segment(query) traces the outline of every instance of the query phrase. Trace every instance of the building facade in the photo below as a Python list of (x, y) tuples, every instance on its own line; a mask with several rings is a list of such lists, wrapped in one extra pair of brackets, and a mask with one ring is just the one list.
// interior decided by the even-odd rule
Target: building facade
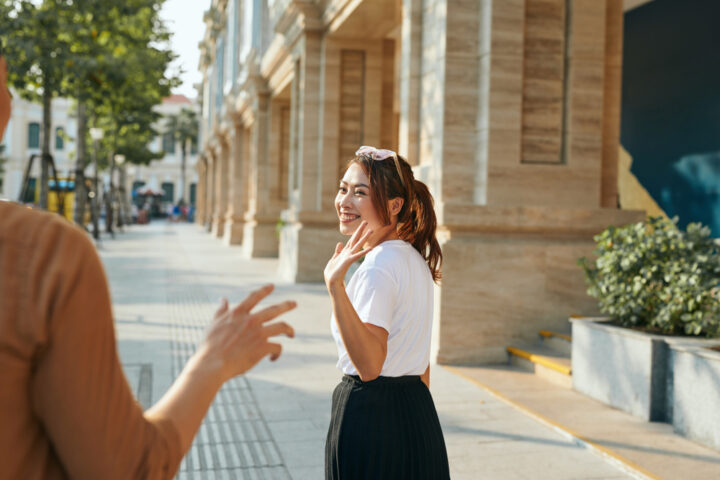
[(436, 288), (433, 354), (437, 361), (450, 363), (506, 361), (505, 345), (535, 339), (539, 328), (566, 330), (569, 313), (593, 313), (597, 306), (588, 296), (577, 258), (591, 253), (594, 235), (608, 226), (640, 220), (644, 212), (618, 209), (617, 168), (619, 140), (624, 6), (622, 0), (575, 1), (571, 0), (215, 0), (205, 17), (206, 33), (200, 49), (203, 86), (197, 221), (227, 245), (239, 245), (247, 257), (278, 256), (281, 276), (293, 282), (318, 281), (339, 237), (333, 201), (343, 169), (359, 145), (373, 145), (398, 151), (414, 166), (415, 177), (428, 184), (434, 197), (444, 258), (442, 285)]
[(183, 186), (181, 171), (182, 151), (180, 142), (174, 139), (168, 130), (167, 124), (170, 117), (177, 115), (184, 109), (197, 110), (197, 104), (183, 95), (174, 94), (164, 99), (162, 103), (154, 108), (162, 116), (155, 128), (159, 135), (151, 143), (149, 147), (152, 152), (165, 152), (162, 159), (154, 161), (150, 165), (128, 166), (126, 191), (131, 192), (140, 187), (145, 186), (149, 187), (156, 191), (163, 190), (164, 194), (161, 201), (165, 204), (176, 204), (182, 200), (187, 204), (196, 204), (198, 176), (195, 166), (198, 160), (197, 142), (186, 150), (186, 180)]
[[(23, 178), (31, 156), (41, 154), (42, 131), (42, 104), (27, 101), (14, 94), (11, 105), (12, 115), (2, 144), (5, 148), (2, 154), (5, 159), (3, 179), (0, 185), (0, 197), (16, 201), (20, 200)], [(75, 150), (76, 120), (70, 99), (57, 98), (52, 101), (51, 109), (52, 113), (51, 122), (52, 135), (50, 145), (50, 152), (53, 157), (59, 177), (74, 177), (75, 161), (74, 154)], [(35, 185), (39, 183), (41, 165), (39, 158), (33, 164), (30, 173), (30, 191), (26, 200), (31, 203), (34, 197)]]

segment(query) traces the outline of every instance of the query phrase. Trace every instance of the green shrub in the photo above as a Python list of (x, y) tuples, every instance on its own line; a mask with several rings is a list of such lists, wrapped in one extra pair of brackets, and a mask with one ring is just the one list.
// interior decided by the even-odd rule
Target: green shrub
[(685, 232), (676, 226), (677, 219), (669, 220), (662, 217), (651, 217), (645, 221), (618, 228), (610, 227), (593, 238), (597, 244), (594, 253), (597, 258), (593, 263), (583, 257), (577, 262), (585, 271), (589, 294), (598, 300), (601, 312), (611, 316), (620, 324), (627, 327), (637, 327), (666, 334), (706, 336), (720, 336), (720, 248), (710, 236), (710, 230), (698, 223), (689, 224)]

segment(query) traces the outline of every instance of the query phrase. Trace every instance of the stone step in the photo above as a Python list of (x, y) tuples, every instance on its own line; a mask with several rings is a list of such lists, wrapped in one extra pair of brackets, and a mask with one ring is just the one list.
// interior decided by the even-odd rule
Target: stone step
[(542, 330), (538, 332), (541, 339), (541, 345), (545, 346), (551, 349), (559, 352), (570, 357), (572, 349), (572, 339), (570, 335), (552, 331)]
[(509, 355), (510, 365), (515, 365), (527, 371), (533, 372), (539, 377), (551, 382), (556, 385), (569, 389), (572, 389), (571, 368), (570, 356), (546, 346), (526, 346), (518, 347), (509, 345), (506, 349)]

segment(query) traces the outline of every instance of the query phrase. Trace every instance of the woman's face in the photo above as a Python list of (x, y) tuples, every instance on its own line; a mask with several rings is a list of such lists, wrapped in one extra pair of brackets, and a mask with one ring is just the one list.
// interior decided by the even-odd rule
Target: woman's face
[(369, 178), (359, 164), (353, 163), (346, 171), (341, 181), (335, 201), (335, 205), (339, 220), (340, 234), (351, 235), (363, 221), (367, 222), (369, 228), (375, 232), (379, 232), (384, 225), (371, 200), (371, 190)]
[(2, 141), (10, 116), (10, 105), (11, 101), (9, 91), (7, 87), (7, 69), (5, 59), (0, 55), (0, 142)]

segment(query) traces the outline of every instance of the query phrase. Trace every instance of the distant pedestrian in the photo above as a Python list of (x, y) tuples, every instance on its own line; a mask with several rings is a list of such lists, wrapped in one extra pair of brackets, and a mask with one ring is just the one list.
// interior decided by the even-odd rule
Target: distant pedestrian
[[(333, 393), (331, 419), (327, 437), (325, 457), (325, 476), (327, 480), (383, 479), (444, 480), (450, 477), (445, 443), (437, 414), (429, 389), (429, 364), (433, 306), (433, 281), (439, 281), (442, 255), (436, 236), (436, 221), (432, 198), (426, 185), (414, 179), (411, 166), (394, 152), (362, 146), (344, 173), (335, 201), (341, 233), (352, 236), (345, 246), (339, 242), (323, 273), (332, 303), (331, 329), (336, 342), (339, 356), (338, 366), (345, 375)], [(350, 266), (365, 255), (364, 260), (345, 287), (344, 279)]]

